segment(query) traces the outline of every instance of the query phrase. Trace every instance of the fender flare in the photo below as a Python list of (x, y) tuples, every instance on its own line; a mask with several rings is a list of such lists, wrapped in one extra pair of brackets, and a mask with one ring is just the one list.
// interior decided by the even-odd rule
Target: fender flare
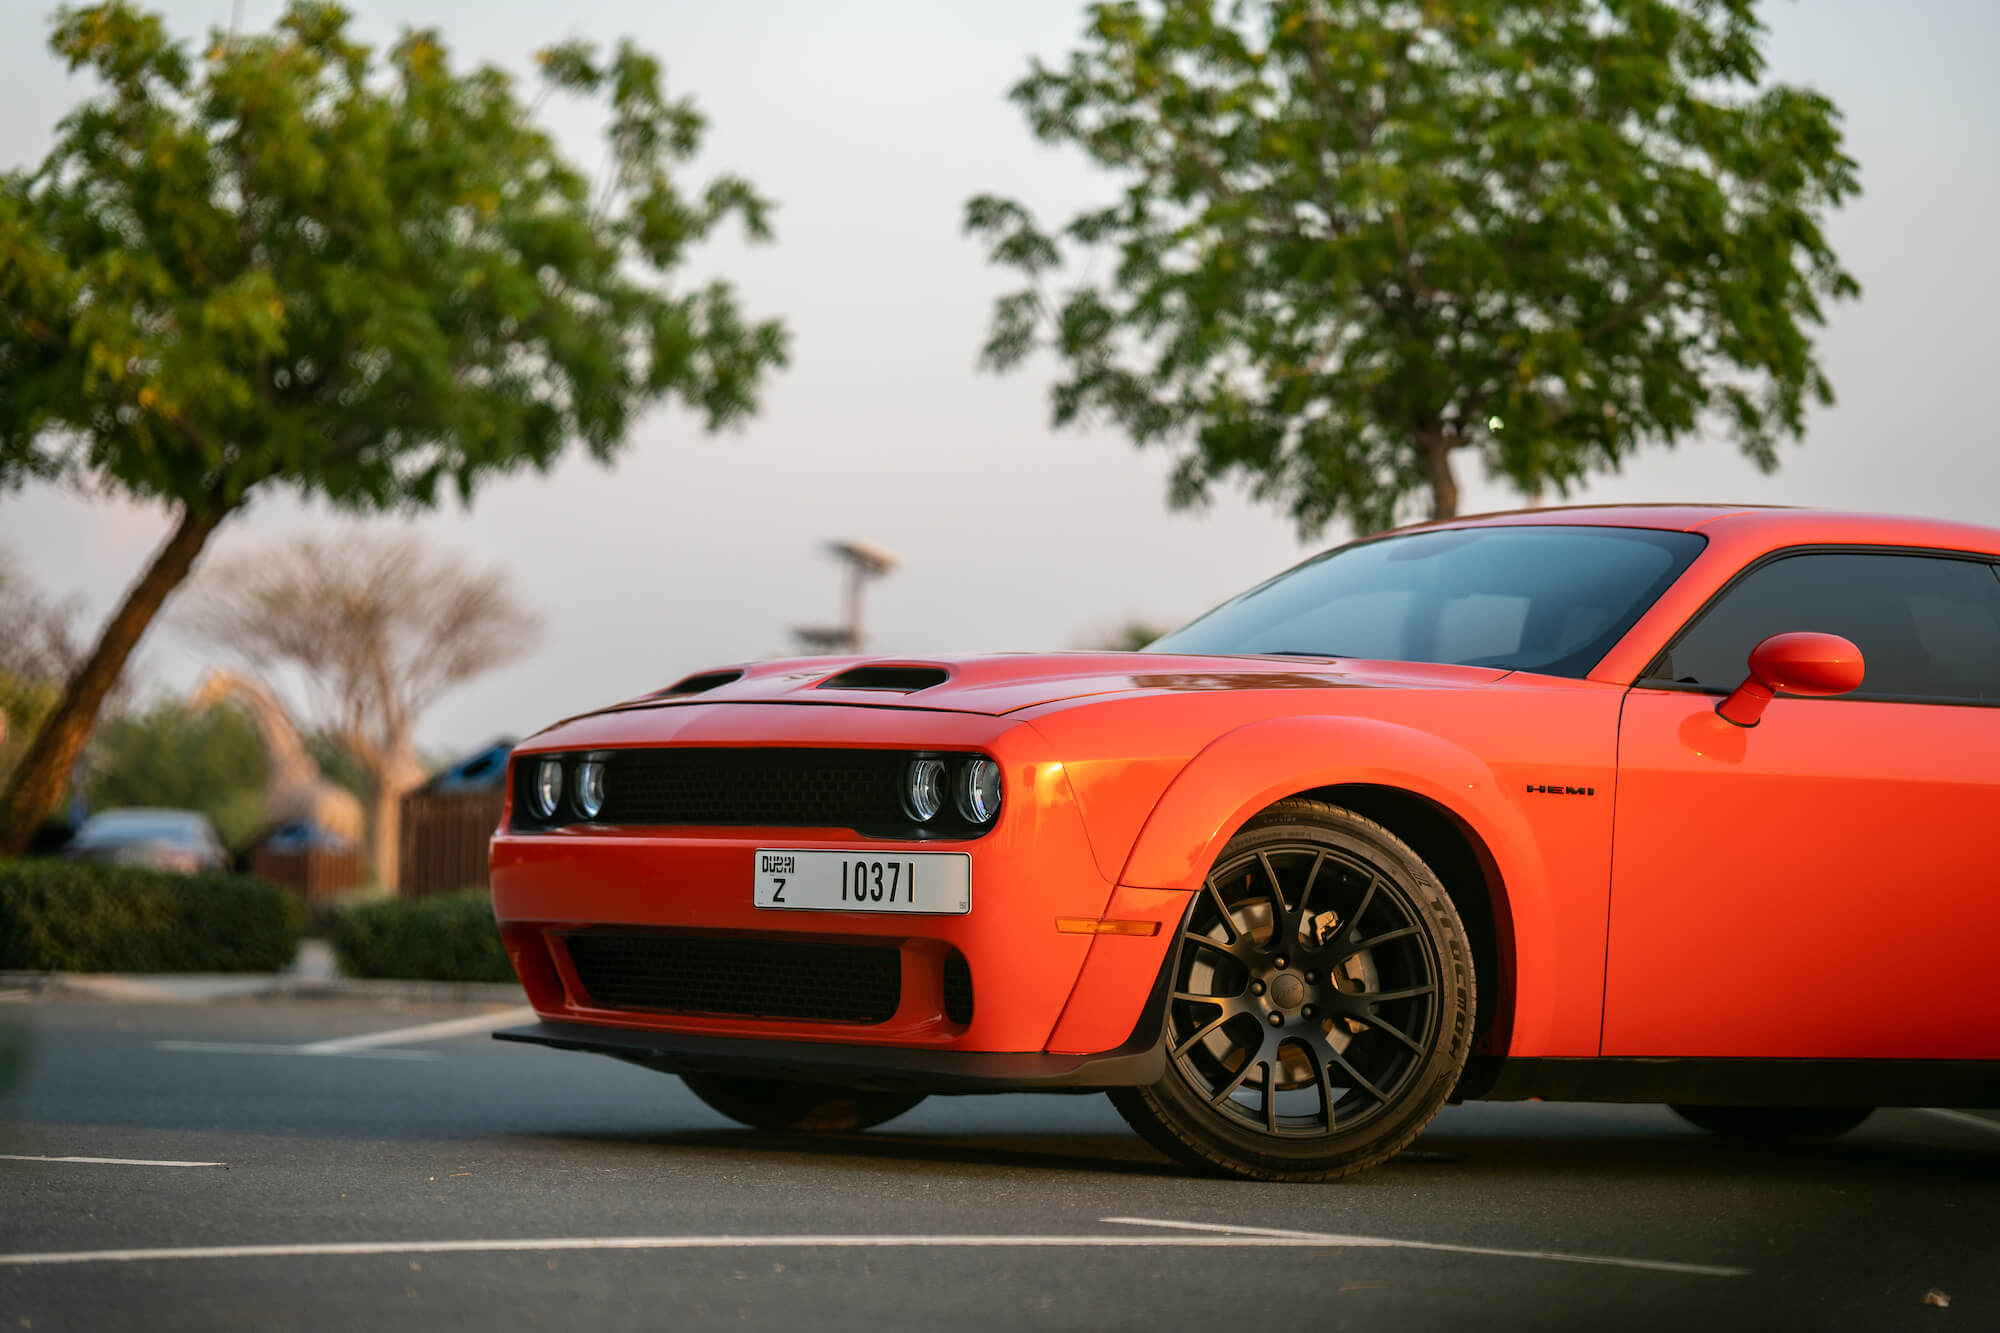
[(1424, 798), (1461, 823), (1485, 850), (1499, 878), (1494, 906), (1504, 966), (1512, 975), (1512, 1043), (1515, 1049), (1534, 1049), (1552, 1028), (1555, 971), (1547, 942), (1554, 938), (1549, 877), (1535, 838), (1487, 764), (1472, 752), (1430, 732), (1373, 718), (1320, 716), (1265, 719), (1224, 733), (1196, 755), (1166, 788), (1143, 825), (1119, 877), (1120, 886), (1195, 892), (1227, 841), (1250, 819), (1279, 800), (1325, 787), (1350, 784), (1393, 788)]

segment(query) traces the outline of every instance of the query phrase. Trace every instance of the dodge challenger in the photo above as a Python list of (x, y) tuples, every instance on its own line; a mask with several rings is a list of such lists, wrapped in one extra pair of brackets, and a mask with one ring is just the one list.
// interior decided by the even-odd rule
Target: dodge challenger
[(1447, 1101), (1474, 1098), (1663, 1102), (1707, 1130), (1748, 1137), (1839, 1134), (1882, 1105), (2000, 1106), (2000, 989), (1990, 981), (2000, 926), (2000, 530), (1955, 523), (1798, 510), (1676, 506), (1540, 510), (1423, 525), (1343, 545), (1270, 579), (1136, 653), (820, 658), (725, 666), (548, 728), (512, 752), (507, 805), (490, 849), (493, 902), (506, 947), (539, 1019), (501, 1038), (611, 1056), (674, 1075), (725, 1117), (770, 1130), (852, 1130), (882, 1123), (934, 1093), (1104, 1090), (1139, 1135), (1192, 1168), (1263, 1180), (1333, 1180), (1386, 1160), (1411, 1142)]

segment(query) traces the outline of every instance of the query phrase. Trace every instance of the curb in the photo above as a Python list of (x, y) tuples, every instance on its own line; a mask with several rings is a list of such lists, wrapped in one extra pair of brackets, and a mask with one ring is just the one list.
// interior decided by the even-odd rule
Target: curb
[(213, 974), (159, 975), (0, 971), (0, 990), (86, 995), (101, 999), (166, 1003), (210, 1003), (242, 999), (291, 998), (372, 1000), (444, 1004), (525, 1004), (525, 993), (518, 984), (304, 977), (292, 974)]

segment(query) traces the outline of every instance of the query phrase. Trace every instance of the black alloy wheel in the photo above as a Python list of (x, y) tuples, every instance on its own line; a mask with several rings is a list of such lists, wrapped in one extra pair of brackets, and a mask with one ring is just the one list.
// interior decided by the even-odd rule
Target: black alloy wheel
[(1670, 1108), (1683, 1119), (1697, 1127), (1730, 1138), (1753, 1141), (1810, 1140), (1835, 1138), (1861, 1125), (1873, 1112), (1873, 1108), (1789, 1107), (1756, 1107), (1674, 1104)]
[(924, 1100), (924, 1095), (852, 1089), (794, 1081), (735, 1076), (684, 1074), (682, 1080), (698, 1099), (727, 1118), (754, 1129), (785, 1132), (838, 1133), (865, 1130), (899, 1116)]
[(1288, 800), (1257, 817), (1229, 842), (1185, 915), (1173, 967), (1167, 1024), (1169, 1075), (1157, 1085), (1113, 1093), (1122, 1115), (1155, 1146), (1198, 1168), (1257, 1180), (1328, 1180), (1374, 1166), (1408, 1145), (1441, 1108), (1461, 1073), (1472, 1040), (1474, 988), (1470, 946), (1458, 914), (1435, 876), (1407, 846), (1373, 821), (1318, 801)]

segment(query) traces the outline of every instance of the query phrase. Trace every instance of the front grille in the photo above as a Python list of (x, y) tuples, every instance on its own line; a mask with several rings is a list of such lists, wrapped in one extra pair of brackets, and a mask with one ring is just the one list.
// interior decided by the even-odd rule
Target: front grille
[(894, 947), (667, 934), (595, 932), (572, 933), (565, 940), (570, 960), (585, 991), (596, 1005), (608, 1008), (868, 1024), (886, 1022), (898, 1008), (901, 985), (901, 953)]
[[(918, 756), (944, 759), (953, 775), (973, 756), (963, 753), (841, 748), (667, 746), (603, 751), (605, 802), (593, 819), (585, 820), (575, 799), (585, 752), (554, 756), (529, 754), (514, 762), (513, 828), (530, 831), (580, 823), (633, 826), (734, 826), (852, 830), (866, 836), (910, 840), (977, 838), (994, 826), (968, 823), (948, 798), (932, 820), (919, 824), (903, 809), (902, 796), (908, 764)], [(534, 789), (537, 770), (552, 758), (564, 766), (564, 793), (552, 818), (537, 816)]]
[(970, 1024), (973, 1014), (973, 990), (971, 977), (966, 959), (955, 949), (946, 956), (943, 971), (943, 993), (946, 1018), (960, 1024)]
[(606, 773), (608, 793), (602, 821), (632, 824), (745, 825), (848, 828), (910, 822), (900, 809), (898, 782), (907, 756), (895, 751), (674, 747), (613, 751)]

